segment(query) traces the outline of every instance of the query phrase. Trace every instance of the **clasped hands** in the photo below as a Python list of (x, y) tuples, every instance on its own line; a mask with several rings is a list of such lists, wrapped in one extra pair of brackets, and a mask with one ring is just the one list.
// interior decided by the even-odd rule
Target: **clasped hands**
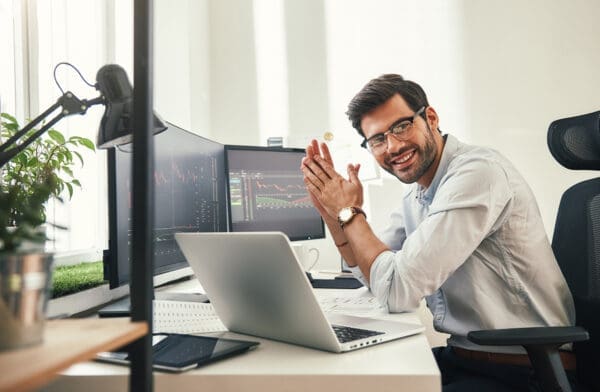
[(311, 198), (312, 202), (326, 222), (337, 222), (337, 217), (340, 210), (345, 207), (352, 206), (356, 206), (361, 207), (363, 203), (363, 188), (358, 176), (360, 164), (349, 164), (347, 168), (348, 179), (344, 178), (335, 170), (329, 149), (325, 143), (319, 144), (316, 140), (312, 140), (310, 145), (306, 147), (306, 155), (302, 161), (301, 167), (304, 177), (304, 182)]

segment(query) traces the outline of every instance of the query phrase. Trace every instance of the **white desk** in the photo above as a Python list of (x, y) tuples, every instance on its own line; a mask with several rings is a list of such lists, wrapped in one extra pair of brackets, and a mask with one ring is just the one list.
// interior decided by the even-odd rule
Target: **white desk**
[[(154, 372), (155, 391), (220, 391), (224, 392), (255, 391), (342, 391), (346, 392), (359, 391), (441, 391), (440, 374), (424, 334), (414, 336), (347, 353), (337, 354), (311, 349), (284, 343), (227, 332), (222, 335), (227, 337), (261, 341), (255, 350), (181, 374)], [(129, 368), (96, 362), (87, 362), (72, 366), (44, 390), (65, 392), (72, 391), (127, 391)], [(317, 296), (328, 296), (371, 295), (365, 290), (324, 290), (317, 290)], [(420, 323), (419, 317), (412, 313), (399, 314), (385, 314), (377, 317), (415, 323)]]

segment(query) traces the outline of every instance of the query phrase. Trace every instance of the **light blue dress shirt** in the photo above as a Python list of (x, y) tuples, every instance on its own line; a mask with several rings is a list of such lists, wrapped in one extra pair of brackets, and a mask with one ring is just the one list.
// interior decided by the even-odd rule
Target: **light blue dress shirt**
[[(399, 204), (399, 208), (391, 214), (389, 227), (378, 237), (393, 251), (382, 252), (373, 263), (370, 273), (370, 289), (382, 304), (387, 304), (390, 312), (414, 311), (424, 297), (433, 316), (435, 330), (451, 334), (448, 344), (470, 349), (501, 352), (524, 352), (518, 347), (479, 347), (465, 339), (470, 330), (544, 326), (560, 326), (573, 325), (575, 315), (572, 297), (551, 249), (533, 193), (523, 178), (509, 161), (494, 150), (463, 144), (451, 135), (447, 135), (442, 157), (433, 181), (428, 188), (412, 183), (401, 197), (389, 196), (390, 205)], [(351, 268), (357, 277), (366, 283), (359, 269)]]

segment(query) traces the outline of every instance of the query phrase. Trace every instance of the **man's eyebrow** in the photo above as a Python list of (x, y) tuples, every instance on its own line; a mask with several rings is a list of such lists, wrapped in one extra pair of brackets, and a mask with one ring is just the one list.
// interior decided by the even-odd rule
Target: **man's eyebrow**
[(383, 131), (378, 132), (367, 138), (365, 140), (369, 140), (375, 137), (382, 135), (400, 123), (405, 121), (410, 120), (414, 117), (414, 113), (413, 115), (404, 117), (402, 117), (396, 120), (387, 128)]
[(381, 134), (391, 129), (397, 125), (405, 121), (410, 120), (414, 117), (414, 115), (410, 115), (412, 116), (402, 117), (396, 120), (384, 131), (378, 133), (376, 134)]

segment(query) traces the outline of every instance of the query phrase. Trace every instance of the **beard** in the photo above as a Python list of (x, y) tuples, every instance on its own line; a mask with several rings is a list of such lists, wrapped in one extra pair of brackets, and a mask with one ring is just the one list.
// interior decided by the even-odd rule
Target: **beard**
[[(406, 184), (410, 184), (419, 180), (429, 169), (435, 160), (436, 156), (436, 145), (430, 128), (427, 125), (427, 131), (425, 134), (425, 144), (421, 146), (413, 144), (401, 150), (391, 154), (387, 154), (384, 159), (384, 164), (380, 166), (386, 171), (397, 178), (402, 182)], [(391, 160), (404, 152), (411, 149), (415, 149), (414, 153), (417, 159), (410, 167), (399, 171), (395, 171), (391, 162)]]

